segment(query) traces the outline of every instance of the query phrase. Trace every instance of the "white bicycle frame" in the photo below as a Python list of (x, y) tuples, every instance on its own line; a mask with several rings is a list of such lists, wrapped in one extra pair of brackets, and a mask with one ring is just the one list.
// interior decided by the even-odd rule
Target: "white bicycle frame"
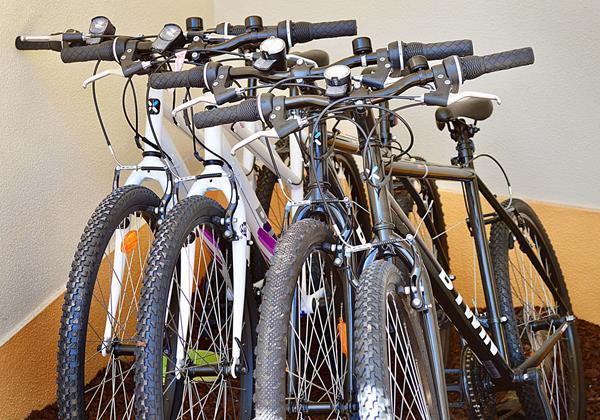
[[(176, 125), (191, 139), (192, 135), (181, 115), (171, 116), (170, 101), (164, 100), (167, 93), (163, 90), (150, 89), (149, 99), (157, 100), (160, 105), (156, 113), (150, 115), (146, 121), (144, 134), (147, 139), (158, 144), (172, 158), (172, 163), (168, 166), (161, 157), (148, 154), (136, 165), (125, 165), (118, 163), (116, 171), (131, 171), (123, 185), (141, 185), (153, 181), (159, 184), (162, 194), (172, 188), (166, 171), (177, 171), (173, 175), (180, 180), (188, 180), (192, 179), (184, 158), (180, 154), (165, 126), (165, 122)], [(107, 356), (113, 337), (121, 297), (123, 276), (126, 268), (126, 251), (122, 249), (123, 238), (132, 230), (140, 226), (140, 222), (135, 217), (127, 227), (117, 229), (115, 237), (114, 254), (107, 315), (103, 336), (102, 355)], [(254, 192), (254, 175), (252, 171), (255, 157), (249, 150), (244, 150), (241, 161), (232, 157), (227, 152), (229, 165), (237, 169), (235, 175), (238, 183), (243, 180), (237, 191)], [(188, 195), (198, 195), (210, 190), (221, 190), (228, 198), (231, 194), (229, 181), (215, 178), (207, 180), (208, 185), (204, 186), (197, 182), (193, 186)], [(212, 130), (213, 134), (209, 135), (208, 147), (220, 155), (225, 155), (222, 145), (231, 142), (234, 134), (225, 130)], [(260, 247), (267, 257), (271, 257), (274, 244), (271, 229), (267, 222), (267, 226), (262, 226), (258, 237), (263, 238)], [(246, 137), (261, 128), (253, 124), (247, 125), (239, 124), (240, 133), (238, 135)], [(244, 202), (238, 204), (239, 211), (235, 213), (240, 222), (236, 226), (243, 225), (245, 218)], [(298, 182), (298, 177), (281, 168), (291, 180)], [(151, 146), (144, 143), (143, 152), (157, 151)], [(167, 206), (167, 210), (173, 207), (177, 199), (175, 194)], [(261, 158), (268, 157), (268, 151), (263, 144)], [(204, 173), (215, 170), (214, 165), (205, 168)], [(260, 207), (257, 201), (252, 203), (257, 212)], [(303, 193), (291, 190), (295, 197)], [(248, 251), (244, 251), (243, 257), (247, 258)], [(245, 264), (236, 264), (235, 266), (245, 266)], [(241, 324), (236, 330), (241, 330)], [(111, 154), (115, 155), (111, 147)], [(242, 298), (242, 312), (244, 295)], [(256, 226), (254, 221), (251, 226)], [(239, 248), (239, 244), (233, 246)]]
[[(236, 378), (236, 368), (240, 360), (246, 285), (246, 271), (250, 253), (249, 242), (252, 238), (265, 257), (269, 259), (273, 256), (276, 238), (268, 219), (255, 193), (253, 183), (245, 175), (248, 171), (233, 155), (234, 147), (241, 138), (245, 139), (261, 137), (261, 123), (236, 123), (232, 132), (225, 126), (218, 126), (204, 129), (204, 143), (214, 154), (207, 151), (204, 159), (225, 160), (229, 165), (232, 172), (217, 164), (208, 164), (189, 190), (188, 197), (205, 194), (210, 191), (220, 191), (236, 206), (232, 218), (232, 254), (233, 280), (226, 279), (228, 291), (227, 296), (233, 300), (232, 342), (237, 344), (233, 345), (230, 371), (232, 376)], [(295, 201), (302, 200), (304, 192), (302, 183), (304, 167), (300, 146), (295, 142), (290, 142), (289, 149), (290, 166), (286, 165), (278, 154), (273, 149), (273, 161), (265, 142), (269, 139), (259, 139), (247, 144), (243, 154), (258, 158), (274, 172), (276, 166), (282, 181), (290, 191), (290, 198)], [(181, 262), (179, 302), (191, 302), (194, 274), (195, 242), (181, 249)], [(177, 377), (179, 378), (186, 361), (185, 347), (191, 314), (191, 308), (189, 304), (180, 305), (177, 352), (176, 357)], [(204, 238), (217, 260), (224, 260), (212, 237), (204, 230)], [(231, 179), (235, 182), (237, 195), (231, 188)], [(183, 264), (187, 264), (188, 269), (183, 269)], [(242, 140), (239, 144), (246, 143)]]
[[(255, 193), (255, 181), (252, 169), (256, 158), (260, 160), (272, 171), (277, 167), (283, 182), (289, 189), (292, 201), (303, 200), (303, 158), (297, 142), (290, 142), (289, 167), (273, 149), (273, 161), (263, 138), (253, 142), (243, 149), (241, 159), (234, 158), (232, 148), (239, 140), (254, 137), (262, 128), (260, 123), (237, 123), (233, 131), (222, 127), (204, 129), (204, 143), (216, 156), (206, 150), (205, 159), (225, 159), (232, 169), (229, 174), (219, 165), (213, 164), (205, 166), (200, 178), (191, 185), (187, 196), (203, 195), (210, 191), (220, 191), (236, 204), (232, 222), (233, 232), (232, 250), (233, 280), (228, 279), (228, 295), (233, 301), (233, 342), (241, 344), (245, 295), (246, 269), (249, 258), (249, 241), (253, 236), (258, 247), (268, 260), (273, 256), (276, 240), (273, 231)], [(178, 183), (196, 179), (190, 173), (184, 160), (176, 148), (165, 126), (165, 120), (177, 126), (192, 138), (192, 134), (180, 114), (171, 117), (170, 103), (164, 100), (166, 91), (150, 89), (149, 99), (159, 101), (160, 108), (146, 120), (145, 137), (158, 144), (172, 159), (172, 164), (168, 166), (161, 157), (146, 154), (137, 165), (117, 165), (117, 171), (131, 171), (124, 185), (141, 185), (150, 181), (156, 181), (164, 194), (170, 187), (167, 172), (174, 169)], [(126, 252), (122, 248), (122, 241), (129, 231), (140, 225), (133, 219), (128, 227), (117, 229), (115, 242), (113, 267), (107, 315), (103, 337), (102, 355), (107, 356), (113, 337), (122, 289), (122, 280), (126, 263)], [(194, 262), (195, 244), (191, 244), (181, 250), (181, 265), (189, 269), (181, 269), (180, 310), (176, 366), (181, 369), (186, 362), (185, 347), (191, 313), (189, 302), (192, 291)], [(241, 351), (240, 345), (233, 345), (231, 373), (236, 377), (236, 367), (239, 362)], [(232, 192), (230, 177), (235, 180), (237, 197)], [(143, 152), (156, 151), (151, 146), (144, 144)], [(218, 247), (211, 246), (216, 258), (220, 258)], [(175, 194), (167, 208), (173, 207), (176, 198)], [(214, 244), (214, 238), (206, 238), (208, 244)], [(206, 95), (209, 102), (212, 95)]]

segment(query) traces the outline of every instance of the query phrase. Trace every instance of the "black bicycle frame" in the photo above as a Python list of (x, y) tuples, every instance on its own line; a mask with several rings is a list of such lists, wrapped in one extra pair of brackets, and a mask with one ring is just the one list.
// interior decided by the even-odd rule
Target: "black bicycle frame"
[[(473, 147), (472, 140), (465, 130), (457, 136), (458, 163), (462, 166), (439, 165), (421, 162), (399, 161), (391, 163), (391, 174), (397, 176), (461, 182), (464, 186), (464, 191), (467, 207), (469, 228), (474, 239), (483, 288), (487, 307), (488, 326), (491, 336), (468, 306), (441, 265), (417, 233), (400, 207), (393, 199), (389, 199), (393, 210), (401, 218), (418, 242), (425, 266), (430, 275), (434, 297), (468, 345), (486, 369), (498, 389), (510, 389), (523, 380), (523, 372), (533, 364), (526, 361), (520, 366), (514, 369), (509, 366), (505, 358), (506, 348), (495, 289), (495, 279), (488, 247), (488, 241), (485, 230), (486, 221), (481, 206), (480, 193), (494, 210), (496, 218), (504, 222), (513, 234), (521, 249), (528, 257), (542, 279), (550, 289), (555, 300), (570, 308), (559, 293), (553, 279), (549, 277), (542, 263), (515, 221), (477, 175), (473, 167)], [(542, 347), (550, 348), (559, 336), (551, 335)], [(564, 330), (555, 333), (561, 335)]]

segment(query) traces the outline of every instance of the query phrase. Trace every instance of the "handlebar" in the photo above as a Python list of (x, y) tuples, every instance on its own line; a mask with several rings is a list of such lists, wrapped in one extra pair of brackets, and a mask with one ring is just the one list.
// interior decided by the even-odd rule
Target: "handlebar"
[(429, 60), (439, 60), (454, 55), (461, 57), (468, 56), (473, 54), (473, 45), (472, 40), (464, 39), (462, 40), (457, 40), (432, 43), (422, 43), (416, 42), (402, 43), (403, 53), (404, 60), (407, 60), (415, 56), (420, 55)]
[[(453, 55), (465, 55), (472, 54), (473, 45), (471, 40), (456, 40), (433, 43), (421, 43), (417, 42), (403, 43), (398, 42), (392, 43), (388, 46), (388, 53), (392, 62), (401, 67), (398, 61), (402, 55), (404, 61), (416, 55), (423, 55), (432, 60), (444, 58)], [(204, 65), (190, 70), (172, 73), (166, 72), (150, 75), (150, 86), (157, 89), (184, 87), (209, 88), (213, 80), (204, 80), (202, 74)], [(262, 72), (250, 66), (232, 67), (227, 77), (233, 79), (257, 78), (263, 81), (274, 82), (291, 77), (293, 72), (279, 72), (272, 74)], [(363, 64), (361, 56), (352, 56), (331, 65), (342, 64), (355, 67)], [(322, 76), (327, 66), (310, 69), (304, 76)], [(377, 60), (378, 54), (369, 54), (366, 58), (367, 64), (374, 64)]]
[(117, 61), (113, 47), (114, 41), (105, 41), (98, 44), (73, 47), (66, 47), (61, 50), (61, 58), (64, 63), (68, 63), (92, 61)]
[[(532, 64), (534, 60), (533, 50), (529, 48), (518, 49), (484, 56), (473, 56), (461, 58), (455, 57), (446, 58), (443, 65), (439, 65), (438, 69), (445, 69), (449, 79), (460, 79), (449, 72), (462, 72), (462, 80), (471, 80), (484, 74)], [(261, 99), (262, 95), (258, 99), (252, 98), (233, 106), (209, 110), (195, 114), (193, 120), (196, 127), (200, 129), (218, 125), (229, 124), (241, 121), (269, 121), (273, 102), (273, 95), (270, 100)], [(424, 85), (434, 80), (434, 71), (430, 69), (419, 72), (408, 74), (393, 84), (384, 89), (373, 94), (372, 104), (389, 100), (389, 96), (399, 94), (416, 85)], [(305, 106), (313, 106), (324, 107), (331, 103), (329, 97), (310, 95), (301, 95), (290, 97), (284, 97), (285, 109), (299, 108)], [(439, 103), (425, 101), (425, 103), (439, 105)], [(451, 63), (456, 63), (461, 67), (452, 66)]]
[(339, 20), (341, 21), (324, 22), (316, 23), (302, 22), (292, 23), (290, 27), (290, 33), (293, 44), (299, 43), (303, 43), (318, 39), (342, 37), (347, 36), (354, 36), (357, 32), (357, 25), (355, 20)]
[(157, 73), (151, 74), (149, 78), (149, 83), (152, 88), (157, 89), (163, 89), (183, 87), (188, 88), (194, 87), (199, 88), (205, 87), (204, 72), (205, 65), (201, 65), (185, 71)]
[[(275, 26), (266, 26), (256, 33), (265, 33), (269, 36), (274, 36), (281, 37), (292, 44), (308, 42), (314, 40), (326, 38), (331, 38), (356, 35), (357, 29), (355, 20), (339, 20), (341, 21), (310, 23), (311, 22), (298, 22), (284, 21)], [(236, 36), (249, 32), (245, 25), (232, 25), (228, 23), (220, 23), (215, 27), (215, 32), (221, 35), (232, 35)], [(289, 35), (283, 32), (289, 28)]]
[(44, 41), (37, 41), (27, 40), (26, 37), (18, 36), (15, 40), (15, 45), (16, 49), (21, 50), (50, 50), (60, 52), (62, 49), (62, 42), (58, 41), (50, 41), (52, 40)]
[(261, 119), (257, 98), (250, 98), (236, 105), (222, 108), (209, 110), (202, 112), (196, 113), (193, 118), (193, 122), (198, 129), (211, 127), (243, 121), (257, 121)]
[[(293, 22), (288, 20), (280, 22), (275, 26), (265, 27), (260, 31), (254, 32), (245, 32), (229, 40), (219, 43), (203, 47), (198, 51), (205, 53), (210, 50), (221, 51), (232, 51), (244, 45), (249, 44), (259, 43), (271, 37), (276, 37), (283, 40), (291, 47), (298, 43), (303, 43), (318, 39), (356, 35), (356, 20), (347, 20), (328, 22), (313, 23), (305, 22)], [(194, 52), (194, 49), (190, 49), (189, 52)]]
[(464, 80), (471, 80), (488, 73), (529, 65), (534, 63), (534, 54), (532, 48), (528, 47), (493, 54), (484, 56), (475, 56), (459, 58), (459, 60)]
[[(393, 42), (387, 45), (387, 54), (395, 70), (402, 69), (407, 61), (411, 58), (418, 55), (422, 55), (428, 60), (436, 60), (445, 58), (454, 55), (461, 57), (473, 54), (473, 44), (471, 40), (465, 39), (461, 40), (457, 40), (437, 42), (433, 43), (406, 42)], [(357, 55), (351, 56), (340, 60), (332, 65), (345, 65), (352, 68), (363, 65), (374, 65), (380, 57), (378, 51), (361, 56)]]

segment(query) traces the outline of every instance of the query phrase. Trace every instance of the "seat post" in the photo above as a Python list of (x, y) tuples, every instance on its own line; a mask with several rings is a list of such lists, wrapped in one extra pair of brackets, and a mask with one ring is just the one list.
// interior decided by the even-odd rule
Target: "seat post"
[(473, 124), (468, 124), (462, 120), (456, 119), (452, 124), (450, 129), (451, 137), (457, 143), (456, 148), (458, 154), (452, 161), (452, 163), (472, 168), (473, 166), (473, 158), (475, 150), (473, 139), (474, 135), (480, 130)]
[[(499, 354), (505, 357), (506, 353), (506, 343), (503, 335), (498, 298), (495, 287), (495, 276), (491, 262), (488, 239), (486, 234), (485, 225), (479, 192), (478, 178), (463, 183), (467, 214), (467, 224), (470, 234), (474, 239), (479, 269), (486, 305), (486, 317), (491, 335), (498, 349)], [(473, 159), (475, 147), (472, 138), (479, 129), (473, 124), (467, 124), (464, 120), (457, 119), (453, 121), (450, 131), (452, 137), (457, 143), (458, 156), (454, 158), (452, 163), (471, 168), (474, 167)]]

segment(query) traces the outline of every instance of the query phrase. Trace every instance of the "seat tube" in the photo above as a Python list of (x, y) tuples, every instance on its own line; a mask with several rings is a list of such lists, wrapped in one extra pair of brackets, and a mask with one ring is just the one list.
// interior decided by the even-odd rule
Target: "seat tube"
[[(503, 333), (497, 294), (495, 287), (496, 282), (491, 259), (481, 204), (477, 179), (464, 182), (469, 224), (474, 241), (486, 304), (489, 329), (501, 355), (506, 359), (506, 345)], [(457, 138), (457, 149), (459, 153), (459, 160), (462, 164), (473, 168), (473, 155), (474, 149), (472, 140), (464, 128)]]

